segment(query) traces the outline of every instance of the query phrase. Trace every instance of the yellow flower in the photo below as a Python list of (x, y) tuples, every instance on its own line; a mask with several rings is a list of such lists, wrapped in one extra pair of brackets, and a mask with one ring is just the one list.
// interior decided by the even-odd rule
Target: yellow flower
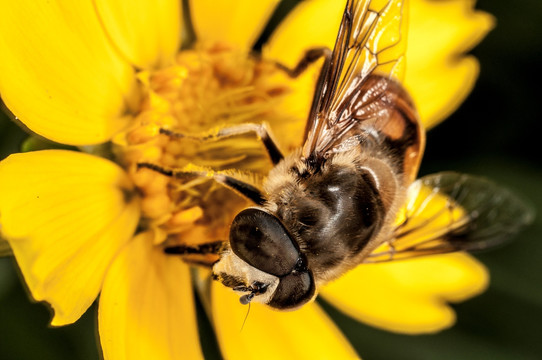
[[(261, 60), (248, 53), (278, 4), (278, 0), (217, 2), (210, 0), (190, 1), (191, 17), (198, 41), (190, 47), (181, 49), (183, 17), (179, 0), (66, 2), (39, 0), (30, 2), (2, 2), (0, 9), (5, 18), (0, 24), (0, 95), (9, 109), (29, 130), (52, 141), (77, 146), (84, 151), (46, 150), (11, 155), (0, 163), (0, 224), (3, 237), (8, 240), (33, 298), (48, 302), (54, 310), (53, 326), (74, 323), (100, 294), (99, 313), (100, 339), (105, 359), (156, 359), (201, 358), (189, 266), (174, 256), (164, 255), (163, 246), (178, 243), (193, 244), (226, 238), (230, 220), (247, 202), (206, 178), (172, 179), (135, 165), (141, 161), (169, 167), (197, 166), (221, 170), (231, 168), (263, 175), (271, 168), (258, 141), (249, 136), (204, 143), (159, 134), (160, 127), (188, 134), (212, 133), (219, 127), (249, 122), (268, 121), (284, 151), (299, 146), (319, 66), (314, 66), (295, 81), (275, 66), (275, 61), (292, 66), (309, 47), (333, 45), (345, 1), (306, 1), (297, 6), (278, 27), (262, 50)], [(482, 291), (488, 282), (485, 268), (466, 254), (453, 254), (386, 264), (361, 266), (321, 290), (322, 296), (352, 317), (381, 328), (406, 333), (432, 332), (451, 325), (455, 315), (446, 302), (463, 300)], [(479, 69), (475, 58), (463, 55), (493, 26), (491, 16), (472, 9), (472, 0), (447, 1), (412, 0), (410, 4), (406, 83), (426, 126), (432, 126), (454, 110), (470, 91)], [(295, 312), (279, 313), (254, 304), (244, 331), (239, 333), (246, 311), (235, 295), (215, 282), (207, 292), (199, 286), (225, 358), (267, 357), (272, 358), (351, 358), (357, 356), (340, 331), (315, 302)]]

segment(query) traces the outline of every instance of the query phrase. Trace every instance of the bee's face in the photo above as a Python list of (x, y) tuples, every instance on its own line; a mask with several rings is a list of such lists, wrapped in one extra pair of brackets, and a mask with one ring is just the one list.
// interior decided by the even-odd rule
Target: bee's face
[(252, 300), (266, 304), (278, 309), (291, 309), (303, 305), (315, 296), (315, 283), (311, 272), (307, 267), (306, 260), (297, 247), (284, 227), (276, 217), (260, 209), (250, 208), (239, 213), (232, 223), (230, 234), (230, 247), (224, 250), (219, 261), (213, 267), (214, 276), (225, 285), (246, 294), (241, 297), (241, 303), (247, 303)]

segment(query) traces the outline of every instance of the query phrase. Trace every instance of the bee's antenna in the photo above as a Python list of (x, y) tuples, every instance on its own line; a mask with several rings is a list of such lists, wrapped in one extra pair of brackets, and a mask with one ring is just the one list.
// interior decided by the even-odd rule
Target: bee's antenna
[(241, 333), (244, 327), (250, 311), (251, 307), (250, 301), (248, 304), (248, 307), (246, 315), (243, 322), (242, 326), (240, 330)]
[(248, 303), (248, 308), (247, 313), (245, 317), (241, 328), (240, 331), (242, 331), (246, 322), (248, 315), (250, 311), (251, 301), (255, 295), (255, 292), (253, 291), (248, 294), (244, 295), (240, 297), (240, 303), (244, 305), (247, 305)]

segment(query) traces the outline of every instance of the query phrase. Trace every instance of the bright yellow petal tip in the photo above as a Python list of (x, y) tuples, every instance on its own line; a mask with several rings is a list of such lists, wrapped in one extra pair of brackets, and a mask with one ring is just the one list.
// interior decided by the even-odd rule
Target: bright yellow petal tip
[(47, 150), (13, 155), (0, 162), (0, 214), (2, 236), (9, 241), (18, 264), (33, 297), (37, 300), (47, 301), (55, 311), (52, 325), (63, 325), (76, 321), (92, 303), (98, 294), (106, 271), (111, 261), (122, 245), (131, 238), (139, 219), (139, 206), (137, 197), (130, 193), (131, 185), (124, 171), (114, 163), (104, 159), (81, 153), (62, 150)]
[(134, 110), (139, 98), (133, 68), (124, 60), (113, 46), (104, 31), (91, 1), (72, 1), (68, 2), (41, 0), (28, 2), (0, 1), (0, 12), (4, 19), (0, 24), (0, 94), (6, 105), (17, 118), (35, 133), (57, 142), (74, 145), (84, 145), (101, 143), (109, 140), (116, 133), (127, 126), (132, 117), (126, 115)]
[(139, 68), (149, 68), (157, 66), (170, 65), (173, 61), (174, 57), (180, 48), (182, 15), (180, 0), (166, 0), (150, 1), (146, 0), (118, 1), (95, 0), (97, 11), (109, 35), (117, 47), (132, 64)]
[(425, 0), (411, 0), (407, 53), (406, 51), (407, 67), (405, 81), (405, 86), (413, 98), (426, 129), (432, 127), (452, 113), (463, 101), (472, 89), (479, 72), (479, 64), (473, 56), (465, 56), (464, 53), (478, 44), (493, 27), (495, 22), (494, 18), (490, 15), (481, 11), (474, 10), (474, 0), (455, 0), (447, 1)]
[(147, 232), (139, 235), (125, 247), (113, 263), (107, 274), (100, 297), (99, 316), (100, 338), (105, 359), (120, 360), (148, 360), (203, 359), (199, 342), (194, 301), (190, 278), (189, 267), (178, 258), (164, 254), (161, 247), (153, 247), (153, 233)]
[(228, 359), (322, 359), (355, 359), (359, 358), (347, 340), (333, 322), (316, 303), (310, 303), (297, 310), (289, 312), (283, 312), (275, 311), (268, 307), (257, 303), (251, 305), (244, 327), (243, 323), (249, 309), (239, 303), (239, 296), (223, 285), (213, 281), (211, 290), (212, 298), (212, 317), (222, 354)]
[(273, 33), (267, 44), (263, 47), (263, 52), (266, 58), (273, 59), (291, 67), (295, 66), (307, 49), (319, 47), (326, 47), (332, 50), (335, 43), (346, 1), (327, 1), (318, 0), (314, 1), (304, 1), (299, 3), (288, 15), (281, 23)]
[(373, 326), (396, 332), (413, 334), (434, 332), (452, 326), (455, 320), (455, 313), (446, 303), (461, 301), (481, 293), (488, 287), (489, 277), (486, 268), (471, 256), (463, 253), (437, 255), (387, 263), (361, 265), (338, 280), (325, 286), (321, 291), (321, 295), (340, 310), (358, 320)]
[(260, 34), (279, 2), (278, 0), (261, 0), (257, 1), (245, 0), (222, 1), (210, 0), (190, 0), (191, 16), (198, 40), (205, 42), (223, 42), (236, 46), (241, 49), (249, 50)]

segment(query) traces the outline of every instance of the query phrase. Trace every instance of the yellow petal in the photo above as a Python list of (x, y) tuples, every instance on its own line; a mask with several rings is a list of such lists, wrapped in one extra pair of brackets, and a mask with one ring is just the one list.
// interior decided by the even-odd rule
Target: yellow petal
[(291, 67), (295, 66), (307, 49), (323, 46), (333, 50), (346, 2), (345, 0), (336, 1), (318, 0), (312, 1), (304, 1), (299, 3), (277, 28), (263, 49), (264, 55), (268, 58), (276, 60)]
[(221, 350), (225, 358), (230, 359), (352, 359), (359, 357), (346, 339), (332, 321), (316, 303), (310, 303), (297, 310), (289, 312), (283, 312), (275, 311), (261, 304), (253, 303), (243, 328), (243, 323), (249, 307), (239, 304), (239, 296), (219, 283), (213, 281), (212, 290), (212, 317)]
[(8, 108), (31, 130), (45, 137), (58, 142), (76, 145), (92, 144), (104, 142), (127, 125), (129, 118), (126, 114), (131, 111), (136, 100), (135, 80), (132, 67), (118, 53), (110, 43), (97, 16), (92, 1), (72, 1), (66, 2), (42, 0), (30, 1), (1, 1), (0, 8), (4, 20), (0, 22), (0, 93)]
[(258, 1), (244, 0), (219, 1), (213, 0), (190, 0), (191, 17), (198, 39), (205, 42), (209, 41), (226, 42), (229, 44), (235, 45), (242, 49), (249, 49), (260, 35), (272, 13), (280, 0), (262, 0)]
[[(409, 15), (408, 44), (406, 55), (407, 66), (405, 81), (405, 86), (413, 97), (426, 128), (433, 126), (456, 109), (471, 91), (478, 73), (478, 62), (472, 57), (461, 55), (477, 44), (493, 26), (494, 20), (491, 16), (480, 11), (473, 11), (473, 0), (436, 1), (432, 0), (410, 0)], [(296, 64), (306, 49), (319, 46), (333, 48), (345, 1), (325, 1), (315, 0), (300, 3), (277, 29), (264, 49), (265, 56), (291, 66)]]
[(97, 11), (108, 33), (118, 48), (127, 58), (130, 62), (139, 68), (148, 68), (156, 66), (169, 64), (180, 47), (181, 33), (181, 0), (169, 0), (149, 1), (145, 0), (129, 1), (117, 1), (95, 0)]
[(99, 311), (99, 328), (101, 342), (105, 359), (119, 360), (123, 359), (134, 360), (146, 360), (199, 359), (203, 358), (199, 343), (194, 303), (190, 279), (189, 268), (178, 257), (165, 255), (161, 249), (153, 246), (151, 232), (139, 235), (125, 247), (113, 263), (106, 277), (100, 298)]
[(437, 1), (433, 0), (412, 0), (411, 4), (407, 54), (407, 68), (405, 80), (405, 86), (413, 98), (421, 117), (426, 127), (432, 127), (451, 113), (459, 106), (472, 89), (479, 71), (478, 63), (474, 57), (461, 55), (477, 44), (494, 25), (494, 19), (490, 14), (473, 10), (474, 0)]
[(461, 253), (430, 256), (387, 263), (361, 265), (334, 282), (327, 285), (321, 289), (321, 295), (339, 309), (350, 316), (370, 325), (392, 331), (404, 333), (423, 333), (437, 331), (452, 325), (455, 320), (455, 314), (446, 302), (461, 301), (478, 294), (486, 288), (488, 283), (488, 273), (484, 266), (469, 255)]
[(76, 321), (92, 303), (98, 294), (107, 268), (120, 247), (132, 237), (139, 218), (138, 198), (130, 195), (131, 186), (126, 175), (120, 167), (110, 161), (86, 154), (63, 150), (45, 150), (11, 155), (0, 163), (0, 219), (2, 234), (9, 242), (32, 296), (37, 300), (44, 300), (51, 304), (55, 312), (52, 325), (62, 325)]

